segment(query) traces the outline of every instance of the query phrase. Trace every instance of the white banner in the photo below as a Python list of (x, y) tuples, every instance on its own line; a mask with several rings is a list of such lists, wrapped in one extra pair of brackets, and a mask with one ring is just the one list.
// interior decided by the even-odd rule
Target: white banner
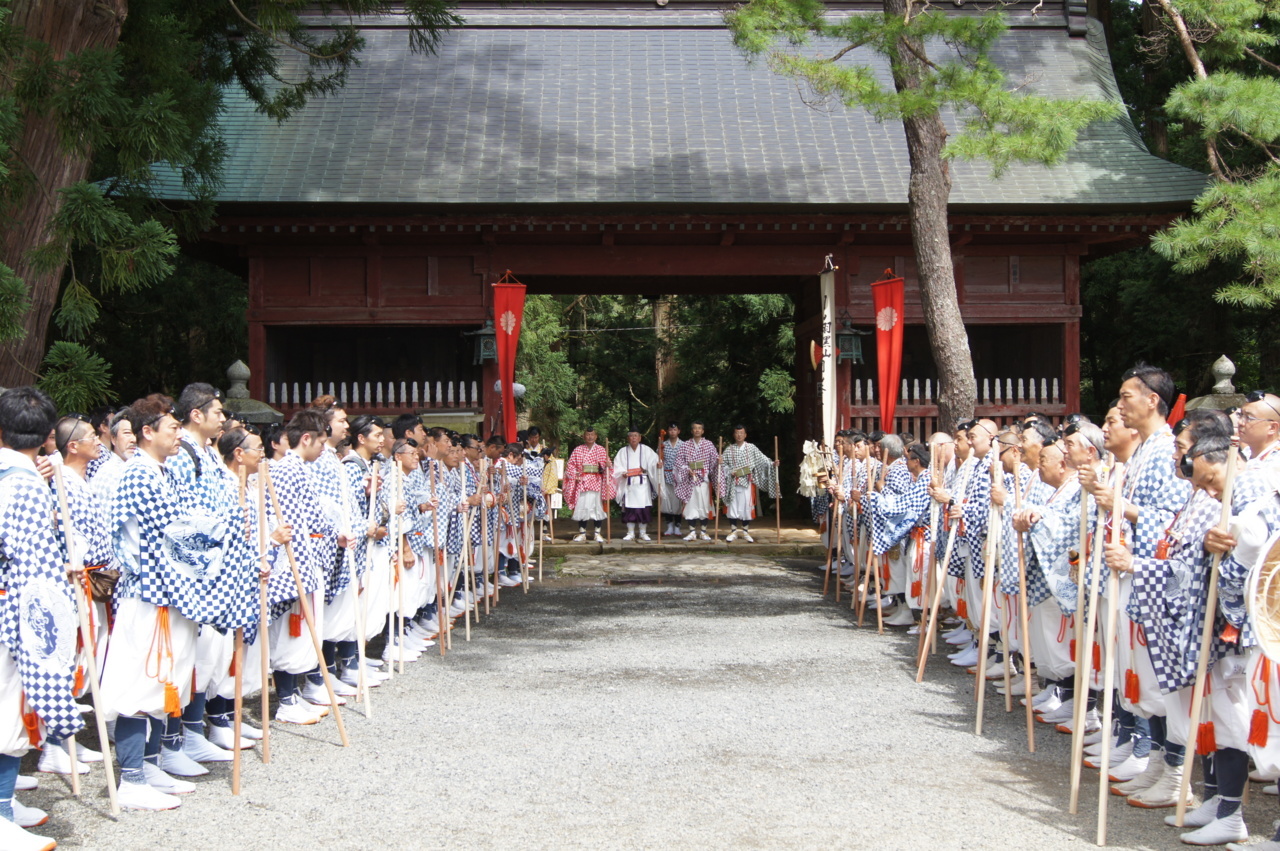
[(821, 419), (824, 443), (828, 447), (833, 447), (838, 413), (838, 402), (836, 380), (836, 356), (834, 336), (835, 307), (835, 288), (836, 270), (826, 270), (820, 274), (820, 287), (822, 302), (821, 344), (823, 357), (818, 390), (821, 404)]

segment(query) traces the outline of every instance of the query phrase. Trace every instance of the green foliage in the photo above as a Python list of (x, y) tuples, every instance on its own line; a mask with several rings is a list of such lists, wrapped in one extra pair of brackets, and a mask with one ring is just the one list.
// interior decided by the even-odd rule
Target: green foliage
[[(945, 156), (988, 161), (997, 177), (1013, 162), (1056, 164), (1063, 160), (1083, 128), (1095, 121), (1116, 115), (1119, 105), (1095, 98), (1055, 99), (1033, 94), (1027, 86), (1011, 83), (988, 55), (1008, 27), (1003, 15), (993, 11), (982, 15), (950, 15), (940, 11), (925, 11), (904, 15), (885, 13), (828, 17), (825, 5), (817, 0), (751, 0), (723, 15), (736, 45), (750, 60), (763, 57), (774, 72), (804, 82), (818, 98), (839, 100), (844, 106), (864, 108), (879, 121), (940, 114), (945, 108), (954, 110), (961, 126), (945, 147)], [(887, 62), (895, 81), (911, 73), (919, 73), (919, 84), (892, 87), (882, 83), (873, 55)]]
[(21, 317), (30, 307), (27, 288), (21, 279), (7, 266), (0, 262), (0, 343), (18, 340), (24, 335), (24, 328), (21, 321)]
[(522, 319), (521, 342), (517, 355), (516, 380), (527, 388), (523, 402), (532, 422), (539, 424), (547, 443), (559, 443), (580, 430), (581, 425), (574, 404), (579, 378), (569, 363), (565, 343), (566, 330), (564, 309), (557, 297), (548, 295), (531, 295), (526, 298)]
[(73, 411), (86, 412), (92, 408), (112, 400), (110, 391), (111, 369), (104, 359), (79, 343), (60, 341), (52, 345), (42, 365), (42, 375), (38, 383), (39, 388), (49, 395), (60, 411), (67, 412)]

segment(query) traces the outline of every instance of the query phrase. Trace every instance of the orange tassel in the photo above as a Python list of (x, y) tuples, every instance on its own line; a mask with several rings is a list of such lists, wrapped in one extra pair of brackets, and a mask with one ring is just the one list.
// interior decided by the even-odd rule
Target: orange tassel
[(956, 609), (956, 613), (961, 619), (968, 619), (967, 601), (962, 598), (962, 599), (957, 600)]
[(228, 676), (234, 678), (237, 672), (236, 669), (236, 657), (233, 652), (229, 665), (228, 670)]
[(1094, 643), (1093, 648), (1092, 671), (1101, 671), (1102, 669), (1100, 647)]
[(911, 587), (911, 597), (918, 598), (922, 596), (922, 580), (913, 580)]
[(1071, 639), (1069, 643), (1069, 654), (1070, 660), (1074, 663), (1076, 660), (1076, 643), (1075, 639)]
[(1252, 714), (1249, 733), (1247, 742), (1249, 745), (1262, 748), (1267, 746), (1269, 727), (1269, 721), (1266, 713), (1259, 709), (1255, 709)]
[(1124, 692), (1125, 699), (1132, 704), (1138, 702), (1140, 698), (1140, 684), (1138, 676), (1135, 671), (1131, 669), (1127, 669), (1125, 673)]
[(178, 689), (175, 684), (168, 682), (164, 684), (164, 710), (166, 714), (172, 717), (179, 717), (182, 713), (182, 707), (180, 702)]
[(75, 693), (81, 693), (84, 687), (84, 673), (83, 666), (77, 666), (74, 676), (74, 682), (73, 689)]
[(27, 733), (30, 744), (34, 747), (39, 746), (40, 742), (39, 723), (39, 719), (35, 712), (29, 710), (23, 713), (23, 723)]
[(295, 613), (290, 613), (289, 631), (290, 637), (297, 638), (302, 636), (302, 628), (303, 618), (301, 614)]
[(1213, 754), (1217, 750), (1214, 726), (1212, 721), (1201, 723), (1197, 733), (1197, 745), (1196, 750), (1198, 754), (1203, 755)]

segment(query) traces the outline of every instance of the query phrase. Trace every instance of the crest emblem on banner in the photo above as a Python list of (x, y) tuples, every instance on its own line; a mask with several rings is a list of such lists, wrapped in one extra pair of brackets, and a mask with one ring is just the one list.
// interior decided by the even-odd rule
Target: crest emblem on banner
[(892, 306), (886, 306), (879, 311), (876, 316), (876, 324), (879, 329), (885, 331), (892, 330), (897, 323), (899, 318), (898, 312)]
[(501, 328), (509, 335), (513, 333), (516, 323), (516, 319), (514, 313), (509, 310), (502, 314), (499, 323)]

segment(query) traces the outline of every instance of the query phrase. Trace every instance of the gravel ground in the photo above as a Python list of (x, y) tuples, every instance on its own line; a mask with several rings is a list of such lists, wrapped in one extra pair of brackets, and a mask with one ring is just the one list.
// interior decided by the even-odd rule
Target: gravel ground
[[(634, 848), (673, 844), (697, 848), (837, 847), (903, 849), (1052, 849), (1089, 846), (1094, 836), (1096, 780), (1087, 778), (1079, 816), (1066, 814), (1069, 737), (1039, 726), (1037, 754), (1027, 754), (1021, 713), (1005, 715), (1002, 703), (989, 698), (985, 737), (974, 737), (970, 678), (943, 661), (933, 665), (924, 685), (914, 684), (913, 638), (855, 628), (846, 609), (816, 600), (820, 580), (815, 563), (751, 560), (703, 579), (654, 579), (640, 567), (631, 580), (611, 567), (610, 585), (588, 575), (547, 581), (526, 595), (506, 593), (501, 609), (444, 660), (429, 655), (375, 693), (373, 720), (354, 708), (344, 715), (353, 746), (342, 749), (331, 719), (311, 728), (276, 727), (271, 766), (249, 752), (241, 797), (229, 795), (229, 767), (216, 767), (178, 811), (108, 817), (99, 767), (87, 782), (88, 800), (69, 799), (61, 779), (42, 775), (42, 789), (20, 796), (53, 816), (41, 830), (67, 848), (130, 849), (306, 847), (312, 849), (478, 847), (527, 848)], [(1111, 798), (1112, 848), (1184, 848), (1158, 813), (1135, 810)], [(1269, 829), (1277, 805), (1254, 784), (1247, 812), (1256, 834)]]

